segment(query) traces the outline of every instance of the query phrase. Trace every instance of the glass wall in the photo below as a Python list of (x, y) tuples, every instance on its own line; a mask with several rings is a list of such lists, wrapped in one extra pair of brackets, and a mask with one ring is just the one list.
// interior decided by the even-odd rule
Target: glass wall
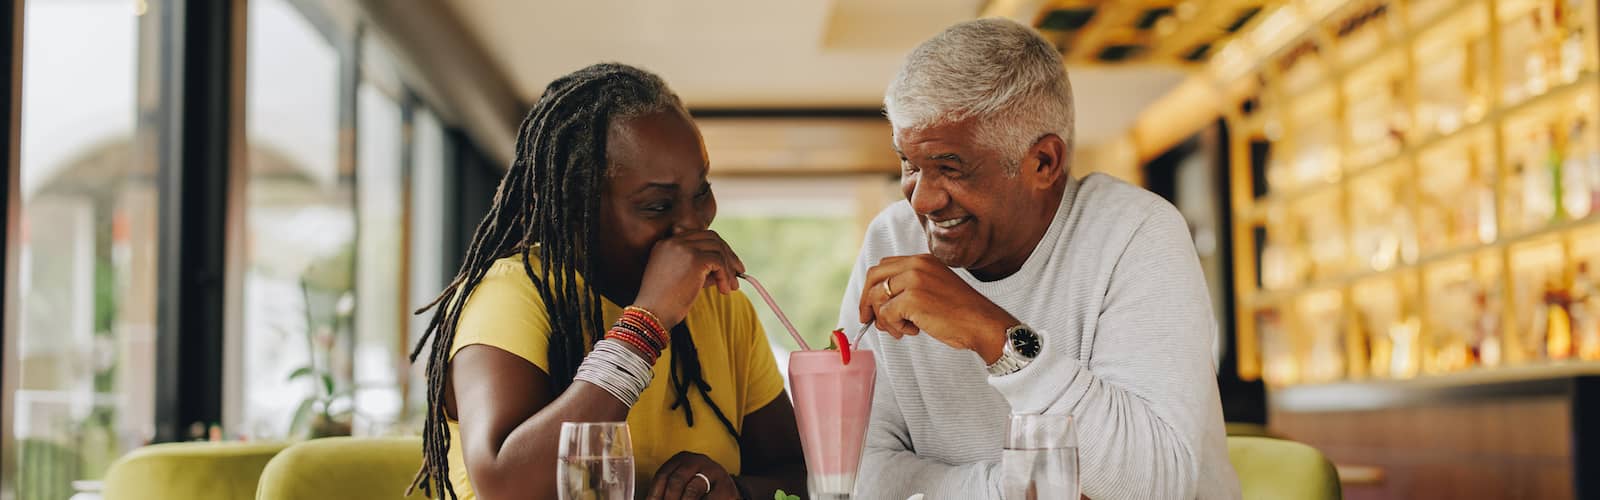
[[(712, 226), (739, 253), (748, 273), (760, 279), (810, 346), (817, 347), (828, 345), (831, 331), (838, 327), (841, 295), (847, 285), (867, 223), (886, 205), (899, 199), (897, 180), (880, 177), (840, 177), (828, 178), (725, 178), (712, 180), (720, 211)], [(787, 352), (798, 348), (780, 321), (754, 290), (746, 288), (781, 364), (787, 363)]]
[(259, 440), (296, 435), (348, 432), (350, 400), (344, 392), (351, 368), (348, 355), (355, 305), (354, 291), (356, 223), (352, 171), (340, 161), (339, 87), (340, 56), (328, 38), (286, 0), (249, 1), (245, 130), (248, 146), (245, 271), (243, 306), (242, 394), (229, 394), (229, 405), (243, 405), (235, 431)]
[[(226, 200), (238, 208), (242, 246), (228, 248), (243, 293), (226, 299), (230, 317), (215, 330), (229, 334), (222, 372), (224, 419), (220, 439), (275, 440), (330, 435), (415, 433), (425, 397), (421, 371), (405, 358), (428, 320), (408, 313), (431, 300), (448, 279), (457, 211), (452, 155), (474, 150), (408, 87), (394, 56), (355, 11), (295, 0), (250, 0), (246, 16), (242, 134), (245, 140), (243, 198)], [(21, 57), (20, 207), (13, 239), (17, 316), (4, 333), (17, 349), (5, 351), (8, 373), (15, 373), (14, 412), (0, 418), (17, 443), (0, 460), (17, 464), (0, 482), (0, 498), (61, 500), (94, 490), (112, 462), (156, 436), (157, 367), (174, 362), (157, 349), (157, 306), (169, 291), (158, 283), (160, 150), (175, 105), (197, 105), (186, 94), (161, 102), (177, 70), (163, 60), (185, 49), (164, 43), (186, 38), (167, 22), (162, 0), (40, 0), (25, 3)], [(187, 71), (227, 71), (201, 62)], [(219, 439), (204, 429), (183, 438)]]
[[(157, 193), (154, 172), (153, 129), (139, 120), (157, 108), (156, 89), (141, 82), (141, 50), (154, 45), (141, 36), (143, 18), (128, 1), (84, 0), (68, 2), (27, 2), (24, 13), (21, 154), (20, 263), (18, 281), (18, 375), (15, 414), (4, 417), (19, 445), (15, 485), (18, 498), (68, 498), (74, 480), (100, 478), (111, 461), (153, 437), (156, 236)], [(159, 9), (161, 2), (149, 2), (148, 9)]]
[[(408, 315), (413, 311), (431, 302), (445, 286), (455, 269), (455, 262), (447, 262), (446, 222), (448, 217), (446, 172), (448, 167), (445, 133), (438, 119), (428, 110), (419, 110), (413, 115), (412, 132), (407, 233), (408, 247), (408, 299), (403, 313), (408, 313), (406, 325), (407, 334), (404, 353), (408, 355), (424, 333), (432, 314), (431, 310), (421, 315)], [(410, 364), (408, 377), (403, 382), (406, 396), (401, 419), (409, 423), (411, 429), (419, 429), (426, 406), (425, 362)], [(420, 361), (428, 358), (419, 356)]]
[(356, 268), (355, 354), (355, 430), (362, 434), (382, 433), (397, 422), (403, 402), (398, 381), (405, 372), (402, 343), (406, 340), (403, 307), (405, 303), (403, 249), (404, 182), (402, 168), (402, 115), (399, 103), (372, 81), (362, 81), (357, 94), (358, 125), (357, 144), (357, 206), (358, 234)]

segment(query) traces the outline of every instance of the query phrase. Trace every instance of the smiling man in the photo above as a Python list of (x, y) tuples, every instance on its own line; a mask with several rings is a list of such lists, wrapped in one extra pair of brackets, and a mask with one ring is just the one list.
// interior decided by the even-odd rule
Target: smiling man
[(847, 328), (870, 320), (877, 328), (864, 344), (878, 354), (879, 380), (858, 492), (862, 498), (899, 500), (919, 491), (933, 498), (1000, 498), (999, 464), (1007, 416), (1013, 412), (1071, 414), (1076, 422), (1082, 493), (1091, 498), (1215, 499), (1240, 496), (1229, 460), (1210, 346), (1216, 329), (1206, 286), (1184, 220), (1171, 205), (1150, 192), (1099, 174), (1076, 180), (1069, 173), (1073, 131), (1071, 87), (1058, 52), (1031, 29), (1013, 22), (990, 19), (957, 24), (914, 49), (887, 91), (885, 105), (902, 165), (903, 202), (887, 208), (871, 224), (842, 306), (840, 322)]

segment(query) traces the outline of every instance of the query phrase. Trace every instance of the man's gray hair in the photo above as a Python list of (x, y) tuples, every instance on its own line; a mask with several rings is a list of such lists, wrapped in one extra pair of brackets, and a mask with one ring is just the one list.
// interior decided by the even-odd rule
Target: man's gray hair
[(971, 20), (952, 26), (918, 46), (911, 52), (887, 90), (884, 102), (886, 114), (896, 130), (917, 130), (976, 118), (976, 141), (1005, 159), (1007, 173), (1014, 174), (1023, 154), (1041, 137), (1054, 133), (1066, 142), (1069, 162), (1074, 136), (1074, 109), (1071, 88), (1062, 59), (1054, 46), (1029, 27), (1003, 18)]

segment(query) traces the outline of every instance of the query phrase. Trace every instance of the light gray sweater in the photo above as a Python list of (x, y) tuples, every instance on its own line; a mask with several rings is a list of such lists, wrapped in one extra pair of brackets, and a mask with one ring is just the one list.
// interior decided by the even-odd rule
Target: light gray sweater
[[(879, 368), (872, 420), (857, 486), (860, 499), (902, 500), (914, 493), (926, 493), (929, 499), (1000, 499), (1000, 457), (1009, 412), (1071, 413), (1076, 421), (1082, 492), (1094, 499), (1233, 499), (1241, 494), (1229, 460), (1212, 355), (1216, 326), (1204, 278), (1184, 219), (1169, 203), (1150, 192), (1100, 174), (1069, 182), (1059, 209), (1044, 237), (1017, 273), (994, 282), (980, 282), (960, 268), (954, 271), (981, 294), (1039, 332), (1044, 342), (1040, 356), (1022, 371), (1002, 377), (988, 377), (981, 359), (971, 351), (956, 350), (922, 334), (897, 340), (875, 329), (862, 344), (875, 351)], [(908, 203), (901, 201), (886, 209), (871, 223), (841, 308), (840, 325), (853, 332), (866, 269), (885, 257), (928, 253), (926, 236)]]

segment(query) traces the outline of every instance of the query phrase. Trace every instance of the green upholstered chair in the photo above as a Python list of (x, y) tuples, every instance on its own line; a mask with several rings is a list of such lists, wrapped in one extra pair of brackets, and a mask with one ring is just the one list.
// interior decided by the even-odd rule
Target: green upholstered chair
[(419, 437), (369, 438), (335, 437), (307, 441), (294, 445), (273, 458), (262, 473), (256, 499), (261, 500), (299, 500), (322, 499), (364, 500), (395, 500), (405, 498), (405, 491), (422, 465), (421, 448), (423, 443)]
[(1276, 437), (1270, 433), (1265, 425), (1254, 423), (1247, 423), (1229, 422), (1225, 424), (1227, 436), (1273, 437)]
[(1242, 495), (1245, 500), (1262, 499), (1335, 500), (1341, 499), (1341, 489), (1337, 473), (1333, 465), (1316, 449), (1297, 442), (1270, 438), (1237, 436), (1227, 438), (1231, 463), (1239, 477)]
[(151, 499), (180, 500), (248, 500), (254, 498), (260, 474), (272, 458), (287, 447), (287, 443), (199, 442), (187, 442), (150, 445), (138, 449), (117, 460), (107, 471), (103, 485), (103, 500), (136, 500)]

